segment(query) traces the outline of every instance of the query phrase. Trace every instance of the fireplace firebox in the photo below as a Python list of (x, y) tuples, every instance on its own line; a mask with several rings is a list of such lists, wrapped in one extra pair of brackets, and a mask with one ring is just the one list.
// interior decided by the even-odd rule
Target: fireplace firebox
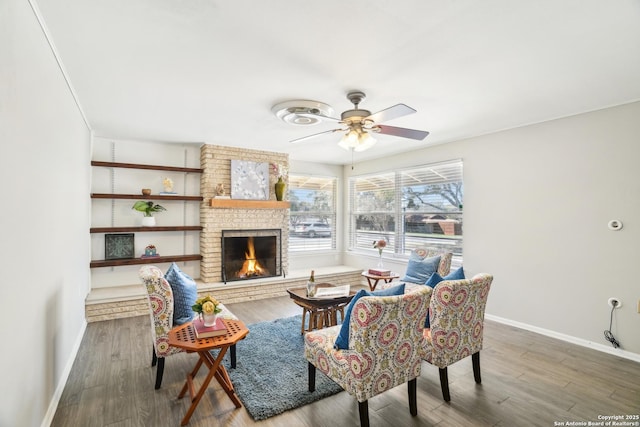
[(222, 230), (222, 278), (224, 282), (256, 279), (282, 275), (281, 229), (246, 229), (244, 230)]

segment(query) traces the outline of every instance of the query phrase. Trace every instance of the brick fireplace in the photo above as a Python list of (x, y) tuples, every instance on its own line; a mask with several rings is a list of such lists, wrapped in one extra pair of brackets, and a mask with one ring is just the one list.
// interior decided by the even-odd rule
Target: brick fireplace
[[(201, 150), (201, 166), (204, 170), (201, 179), (201, 193), (204, 198), (200, 214), (202, 229), (200, 240), (200, 251), (202, 258), (200, 265), (200, 279), (206, 283), (225, 282), (225, 276), (222, 269), (222, 262), (223, 258), (222, 245), (223, 230), (268, 230), (276, 229), (281, 231), (280, 244), (280, 268), (282, 275), (286, 275), (288, 270), (289, 213), (289, 209), (269, 208), (243, 207), (215, 208), (211, 207), (210, 201), (215, 195), (215, 187), (221, 183), (227, 189), (231, 188), (231, 159), (258, 162), (265, 162), (282, 165), (288, 169), (288, 155), (284, 153), (250, 150), (230, 147), (211, 145), (202, 145)], [(278, 178), (274, 175), (270, 175), (270, 200), (275, 200), (274, 185)]]

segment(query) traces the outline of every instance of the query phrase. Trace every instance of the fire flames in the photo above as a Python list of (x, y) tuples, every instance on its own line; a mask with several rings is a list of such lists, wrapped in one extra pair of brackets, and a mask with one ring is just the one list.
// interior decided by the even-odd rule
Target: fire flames
[(245, 253), (245, 260), (241, 269), (237, 272), (237, 276), (243, 278), (257, 276), (269, 275), (269, 271), (260, 264), (256, 257), (255, 252), (255, 248), (253, 242), (253, 237), (248, 237), (247, 250)]

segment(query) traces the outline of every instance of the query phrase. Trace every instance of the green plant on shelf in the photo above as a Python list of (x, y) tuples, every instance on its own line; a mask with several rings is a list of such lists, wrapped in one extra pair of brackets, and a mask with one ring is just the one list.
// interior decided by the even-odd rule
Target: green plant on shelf
[(155, 204), (151, 201), (138, 201), (133, 205), (132, 209), (139, 211), (143, 213), (145, 217), (152, 217), (154, 213), (163, 211), (167, 210), (159, 204)]

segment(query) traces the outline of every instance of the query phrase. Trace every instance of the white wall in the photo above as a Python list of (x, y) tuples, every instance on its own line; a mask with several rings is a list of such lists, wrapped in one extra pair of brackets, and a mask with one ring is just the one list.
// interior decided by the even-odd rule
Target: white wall
[[(487, 309), (488, 314), (522, 326), (539, 329), (606, 350), (612, 346), (603, 338), (603, 331), (609, 327), (610, 309), (607, 304), (608, 297), (619, 297), (624, 305), (615, 312), (613, 331), (627, 356), (640, 356), (640, 315), (636, 310), (640, 294), (635, 268), (639, 253), (640, 231), (640, 145), (637, 140), (640, 133), (640, 102), (439, 146), (380, 160), (357, 164), (354, 171), (345, 166), (345, 176), (460, 158), (464, 160), (464, 268), (469, 275), (484, 271), (495, 275)], [(346, 253), (345, 263), (361, 267), (371, 265), (372, 259)], [(606, 225), (611, 218), (623, 221), (624, 229), (611, 232)], [(399, 264), (390, 263), (391, 267), (402, 268)]]
[(83, 302), (89, 288), (89, 171), (90, 135), (28, 2), (23, 0), (7, 0), (0, 3), (0, 128), (2, 193), (0, 258), (3, 266), (0, 319), (0, 341), (2, 345), (2, 379), (0, 383), (0, 426), (36, 426), (46, 423), (47, 413), (61, 393), (85, 327)]

